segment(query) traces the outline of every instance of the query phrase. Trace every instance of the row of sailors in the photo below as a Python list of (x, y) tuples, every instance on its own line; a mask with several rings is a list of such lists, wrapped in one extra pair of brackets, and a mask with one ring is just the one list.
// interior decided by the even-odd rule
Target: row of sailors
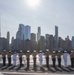
[[(51, 55), (53, 64), (53, 68), (54, 67), (56, 66), (55, 62), (56, 64), (56, 57), (57, 55), (58, 63), (58, 67), (62, 68), (61, 67), (61, 55), (63, 55), (64, 63), (64, 67), (67, 67), (67, 60), (68, 52), (66, 51), (65, 50), (63, 54), (61, 51), (59, 51), (56, 53), (55, 51), (51, 52), (50, 52), (47, 48), (45, 53), (43, 53), (41, 49), (39, 52), (39, 53), (35, 51), (37, 50), (34, 50), (33, 54), (32, 52), (33, 58), (33, 68), (35, 71), (37, 67), (36, 64), (36, 55), (38, 54), (39, 58), (40, 66), (41, 70), (43, 66), (42, 64), (43, 62), (43, 55), (45, 55), (46, 61), (46, 66), (49, 71), (49, 55)], [(6, 64), (6, 55), (8, 55), (8, 66), (11, 66), (11, 55), (13, 55), (13, 66), (16, 66), (16, 59), (17, 53), (16, 52), (12, 53), (11, 51), (7, 52), (6, 51), (5, 49), (4, 51), (0, 53), (1, 56), (2, 54), (3, 66), (7, 65)], [(29, 70), (30, 66), (30, 56), (31, 54), (29, 50), (28, 50), (26, 54), (25, 54), (26, 55), (27, 65), (26, 70)], [(71, 51), (70, 54), (71, 63), (71, 67), (73, 67), (74, 69), (74, 51)], [(23, 67), (22, 66), (22, 55), (24, 55), (24, 53), (23, 53), (21, 49), (19, 55), (19, 59), (20, 63), (19, 61), (20, 64), (19, 68)]]

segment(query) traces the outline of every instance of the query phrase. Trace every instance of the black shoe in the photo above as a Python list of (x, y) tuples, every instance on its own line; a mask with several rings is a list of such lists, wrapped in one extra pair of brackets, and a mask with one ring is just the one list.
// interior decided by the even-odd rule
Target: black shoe
[(40, 67), (40, 70), (44, 72), (45, 72), (44, 68), (42, 67)]
[(11, 70), (15, 68), (17, 66), (13, 66), (8, 69)]
[(48, 71), (50, 71), (50, 68), (48, 68)]
[(37, 71), (37, 68), (33, 68), (34, 71)]
[(26, 68), (23, 70), (28, 71), (29, 71), (29, 68)]
[(4, 67), (2, 66), (4, 65), (0, 66), (0, 68)]

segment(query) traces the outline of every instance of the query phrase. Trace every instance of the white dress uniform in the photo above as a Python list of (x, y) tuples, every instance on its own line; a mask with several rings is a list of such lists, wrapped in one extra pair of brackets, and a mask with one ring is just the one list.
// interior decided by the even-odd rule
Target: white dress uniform
[(43, 53), (39, 53), (39, 57), (40, 67), (42, 67), (43, 57)]
[(63, 55), (64, 63), (64, 67), (67, 67), (67, 61), (68, 53), (64, 53)]
[(17, 54), (15, 54), (17, 53), (13, 54), (13, 66), (16, 66)]

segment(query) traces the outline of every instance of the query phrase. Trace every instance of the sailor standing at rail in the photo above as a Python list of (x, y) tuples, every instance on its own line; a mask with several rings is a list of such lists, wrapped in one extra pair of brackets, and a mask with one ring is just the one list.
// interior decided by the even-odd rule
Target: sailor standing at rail
[(62, 55), (61, 51), (58, 51), (57, 56), (58, 63), (58, 67), (62, 68), (61, 67), (61, 55)]
[(63, 56), (64, 63), (64, 67), (67, 67), (67, 59), (68, 55), (67, 51), (64, 51)]
[(43, 66), (43, 54), (41, 49), (39, 52), (39, 56), (40, 68), (41, 71), (44, 71)]
[(1, 64), (2, 56), (2, 52), (0, 50), (0, 62)]
[(71, 63), (71, 67), (74, 68), (74, 51), (71, 51), (70, 56)]
[(26, 57), (27, 62), (27, 66), (25, 70), (28, 71), (30, 67), (30, 52), (31, 51), (27, 50)]
[(16, 66), (17, 54), (18, 53), (14, 52), (13, 57), (13, 67), (15, 67)]
[(23, 50), (20, 50), (19, 57), (20, 67), (22, 67), (22, 55), (25, 54), (21, 51)]
[(11, 58), (12, 52), (10, 51), (6, 54), (8, 54), (8, 66), (11, 66)]
[(55, 69), (56, 57), (56, 52), (54, 50), (52, 53), (52, 58), (53, 66)]
[(22, 57), (23, 53), (22, 50), (20, 50), (19, 55), (19, 67), (16, 69), (17, 71), (23, 66), (22, 61)]
[(46, 61), (46, 66), (49, 71), (49, 55), (50, 53), (48, 49), (47, 48), (45, 53)]
[(36, 71), (37, 70), (36, 61), (36, 57), (37, 53), (35, 49), (32, 55), (33, 55), (33, 70)]
[(7, 51), (7, 53), (8, 65), (5, 67), (0, 70), (2, 70), (6, 69), (11, 66), (11, 56), (12, 54), (10, 50), (8, 53)]
[(2, 53), (2, 54), (3, 66), (6, 66), (6, 53), (7, 53), (5, 49)]
[(17, 55), (16, 50), (13, 54), (13, 66), (9, 68), (9, 70), (14, 69), (16, 67)]

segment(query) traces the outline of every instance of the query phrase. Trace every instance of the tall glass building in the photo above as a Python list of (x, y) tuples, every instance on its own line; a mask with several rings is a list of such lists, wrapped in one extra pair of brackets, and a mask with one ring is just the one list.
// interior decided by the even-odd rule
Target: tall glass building
[(55, 39), (54, 37), (55, 41), (55, 49), (58, 49), (58, 28), (59, 27), (55, 26)]
[(37, 37), (37, 41), (39, 41), (41, 36), (41, 27), (38, 27)]
[(74, 49), (74, 36), (72, 36), (72, 49)]
[(16, 34), (16, 39), (22, 40), (25, 39), (23, 40), (29, 39), (30, 41), (31, 37), (31, 27), (28, 25), (24, 26), (24, 24), (19, 24), (19, 26), (18, 30)]
[(24, 28), (25, 28), (24, 24), (19, 24), (19, 26), (18, 30), (16, 34), (16, 39), (18, 39), (23, 40), (24, 32)]
[(29, 39), (30, 41), (31, 37), (31, 27), (28, 25), (26, 25), (24, 29), (24, 40)]

